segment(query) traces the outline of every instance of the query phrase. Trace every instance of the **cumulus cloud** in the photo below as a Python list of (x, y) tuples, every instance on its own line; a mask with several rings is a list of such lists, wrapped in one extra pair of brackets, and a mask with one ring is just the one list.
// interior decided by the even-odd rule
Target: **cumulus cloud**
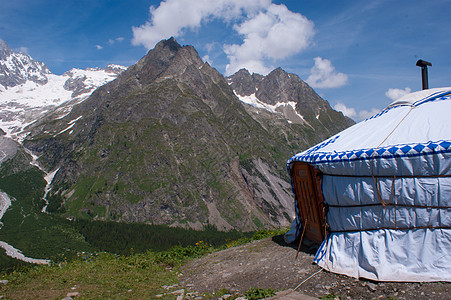
[(353, 108), (348, 107), (344, 104), (340, 102), (338, 102), (333, 108), (337, 111), (344, 113), (342, 114), (352, 119), (357, 122), (364, 120), (380, 112), (380, 110), (373, 107), (370, 111), (366, 110), (362, 110), (358, 112)]
[(215, 18), (219, 18), (228, 21), (239, 18), (244, 15), (251, 14), (270, 5), (271, 0), (254, 0), (250, 1), (234, 0), (198, 0), (194, 1), (190, 0), (166, 0), (161, 2), (158, 7), (150, 6), (150, 19), (144, 24), (138, 27), (132, 27), (133, 35), (132, 44), (137, 45), (142, 45), (149, 49), (153, 48), (161, 39), (166, 39), (172, 36), (178, 37), (182, 35), (185, 30), (194, 30)]
[(348, 81), (348, 76), (345, 74), (336, 72), (335, 68), (328, 59), (324, 59), (320, 57), (313, 58), (316, 64), (312, 67), (310, 76), (308, 77), (306, 81), (311, 87), (316, 88), (337, 88), (346, 85)]
[(298, 53), (307, 48), (314, 34), (314, 23), (299, 13), (290, 12), (285, 5), (279, 5), (271, 4), (265, 11), (261, 11), (256, 15), (241, 23), (234, 26), (234, 28), (243, 38), (243, 44), (225, 45), (224, 50), (228, 57), (230, 62), (226, 67), (226, 75), (231, 74), (244, 67), (250, 71), (266, 75), (270, 70), (265, 65), (265, 59), (277, 60), (282, 59)]
[(314, 24), (301, 14), (292, 12), (283, 4), (279, 5), (273, 4), (271, 0), (250, 0), (246, 1), (238, 0), (164, 0), (158, 7), (150, 6), (150, 18), (145, 24), (132, 28), (133, 32), (132, 45), (142, 45), (149, 49), (153, 48), (161, 39), (166, 39), (172, 36), (178, 38), (188, 31), (196, 30), (214, 19), (222, 21), (227, 24), (235, 23), (233, 29), (244, 41), (240, 44), (224, 45), (223, 49), (229, 59), (229, 63), (226, 67), (226, 75), (231, 74), (243, 67), (250, 71), (265, 74), (271, 71), (266, 65), (268, 59), (272, 61), (285, 58), (298, 53), (306, 48), (314, 34)]
[(357, 114), (355, 109), (353, 108), (349, 108), (344, 104), (340, 102), (333, 107), (336, 111), (339, 111), (343, 113), (343, 115), (344, 115), (350, 118), (354, 119)]
[(411, 90), (408, 86), (404, 89), (390, 88), (385, 94), (388, 98), (394, 101), (411, 92)]
[(95, 45), (95, 46), (97, 50), (101, 50), (104, 48), (100, 45)]

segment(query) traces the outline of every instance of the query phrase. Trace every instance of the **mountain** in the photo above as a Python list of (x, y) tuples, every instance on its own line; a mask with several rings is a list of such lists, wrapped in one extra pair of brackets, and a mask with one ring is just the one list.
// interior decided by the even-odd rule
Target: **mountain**
[(93, 247), (64, 219), (56, 214), (48, 214), (40, 212), (45, 206), (45, 191), (49, 189), (53, 173), (46, 174), (36, 161), (37, 157), (22, 146), (21, 142), (28, 133), (23, 129), (48, 113), (61, 117), (69, 113), (73, 106), (87, 98), (95, 88), (116, 78), (126, 67), (111, 65), (103, 70), (98, 68), (85, 70), (73, 69), (61, 75), (52, 74), (44, 63), (35, 60), (28, 55), (12, 51), (4, 41), (0, 40), (0, 217), (1, 221), (0, 240), (0, 247), (6, 250), (7, 256), (0, 250), (0, 269), (4, 270), (24, 264), (14, 258), (28, 262), (45, 263), (47, 258), (69, 257), (78, 251), (92, 251)]
[[(295, 75), (277, 69), (265, 77), (241, 71), (227, 79), (207, 63), (202, 62), (193, 46), (181, 46), (172, 38), (161, 42), (136, 64), (118, 75), (116, 79), (98, 88), (85, 100), (73, 106), (66, 115), (48, 113), (29, 127), (23, 145), (40, 157), (38, 163), (54, 176), (47, 198), (49, 202), (47, 210), (69, 218), (80, 218), (161, 224), (199, 228), (209, 224), (223, 230), (233, 229), (252, 230), (266, 226), (288, 225), (294, 214), (292, 190), (285, 169), (286, 160), (293, 154), (347, 127), (350, 121), (334, 110)], [(255, 99), (268, 106), (262, 109), (242, 102), (246, 97)], [(287, 104), (281, 110), (279, 103)]]
[(354, 121), (346, 117), (343, 118), (343, 114), (332, 109), (327, 101), (323, 100), (310, 86), (303, 81), (295, 74), (287, 73), (279, 67), (266, 76), (258, 74), (250, 74), (246, 69), (242, 69), (233, 75), (227, 78), (230, 85), (239, 99), (244, 102), (252, 106), (265, 109), (272, 112), (280, 112), (291, 123), (301, 124), (309, 126), (315, 130), (315, 134), (319, 135), (324, 138), (340, 131), (344, 128), (354, 124)]
[(92, 92), (96, 88), (116, 78), (119, 73), (126, 69), (122, 66), (110, 65), (106, 69), (94, 68), (89, 68), (85, 70), (73, 69), (61, 75), (52, 74), (44, 63), (35, 60), (28, 55), (12, 51), (6, 43), (0, 39), (0, 127), (8, 136), (16, 138), (26, 126), (34, 122), (41, 116), (59, 107), (60, 115), (68, 112), (72, 106), (86, 99)]
[(26, 54), (13, 52), (9, 47), (6, 42), (0, 39), (0, 86), (4, 89), (22, 84), (27, 81), (31, 81), (39, 84), (43, 84), (47, 83), (47, 75), (51, 73), (48, 68), (44, 63), (33, 60), (30, 56)]

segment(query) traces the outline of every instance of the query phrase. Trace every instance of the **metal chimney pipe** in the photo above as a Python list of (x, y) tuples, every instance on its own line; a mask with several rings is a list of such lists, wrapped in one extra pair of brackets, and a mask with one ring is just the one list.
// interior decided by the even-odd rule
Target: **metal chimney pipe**
[(424, 90), (429, 88), (428, 85), (428, 77), (427, 66), (432, 66), (432, 64), (431, 63), (420, 59), (420, 60), (417, 61), (416, 66), (417, 66), (421, 67), (422, 77), (422, 89)]

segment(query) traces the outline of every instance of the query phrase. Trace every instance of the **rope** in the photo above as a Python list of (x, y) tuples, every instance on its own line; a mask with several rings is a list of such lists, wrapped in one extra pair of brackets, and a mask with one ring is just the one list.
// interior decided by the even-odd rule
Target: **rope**
[(393, 176), (393, 180), (392, 191), (390, 198), (386, 203), (382, 197), (382, 195), (379, 182), (377, 176), (374, 175), (374, 157), (375, 159), (374, 153), (376, 153), (376, 151), (393, 133), (406, 118), (410, 113), (413, 110), (414, 106), (411, 106), (408, 112), (407, 113), (398, 123), (386, 137), (380, 143), (375, 149), (371, 156), (371, 176), (375, 185), (376, 190), (379, 201), (384, 207), (388, 204), (389, 204), (392, 199), (391, 199), (394, 194), (394, 186), (395, 176)]
[(402, 230), (409, 231), (407, 230), (426, 229), (433, 229), (431, 230), (440, 229), (447, 229), (447, 230), (451, 229), (451, 226), (413, 226), (411, 227), (402, 228), (398, 227), (386, 227), (368, 228), (360, 229), (340, 230), (331, 230), (330, 232), (335, 233), (339, 233), (358, 232), (367, 231), (386, 230)]
[[(438, 175), (409, 175), (397, 176), (397, 178), (446, 178), (451, 177), (451, 175), (449, 174), (442, 174)], [(322, 175), (334, 177), (353, 177), (357, 178), (366, 177), (372, 177), (375, 175), (355, 175), (347, 174), (349, 175), (343, 174), (334, 174), (322, 173)], [(378, 175), (377, 178), (391, 178), (394, 176), (392, 175)]]
[(306, 279), (299, 284), (294, 288), (294, 291), (296, 291), (296, 289), (297, 289), (304, 283), (310, 279), (314, 276), (322, 271), (323, 269), (321, 268), (320, 270), (316, 272), (311, 275)]
[[(389, 203), (385, 205), (387, 206), (402, 207), (409, 208), (413, 208), (434, 209), (451, 209), (451, 206), (446, 206), (428, 205), (424, 205), (404, 204)], [(349, 205), (328, 205), (329, 208), (344, 208), (363, 207), (380, 206), (383, 204), (377, 203), (369, 203), (369, 204)]]

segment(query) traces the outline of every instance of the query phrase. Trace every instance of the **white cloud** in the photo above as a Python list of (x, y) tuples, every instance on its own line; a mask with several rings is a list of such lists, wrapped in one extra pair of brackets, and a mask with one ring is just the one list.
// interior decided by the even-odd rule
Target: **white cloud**
[(344, 104), (340, 102), (333, 107), (336, 111), (340, 111), (341, 112), (346, 116), (353, 119), (357, 114), (355, 109), (353, 108), (349, 108)]
[(202, 61), (207, 62), (211, 65), (212, 65), (212, 59), (208, 56), (210, 55), (205, 55), (202, 57)]
[(28, 54), (28, 48), (26, 47), (20, 47), (18, 50), (18, 52), (26, 54)]
[(269, 6), (272, 0), (254, 0), (250, 1), (234, 0), (198, 0), (194, 1), (190, 0), (166, 0), (161, 2), (158, 7), (150, 6), (150, 19), (144, 24), (138, 27), (132, 27), (133, 35), (132, 44), (137, 45), (142, 45), (149, 49), (153, 48), (158, 41), (174, 36), (177, 37), (183, 35), (185, 30), (193, 30), (198, 28), (205, 23), (215, 18), (220, 18), (227, 22), (240, 17), (244, 14), (252, 14), (256, 11)]
[(247, 68), (251, 73), (254, 72), (265, 75), (271, 70), (265, 66), (265, 59), (277, 60), (282, 59), (298, 53), (307, 48), (314, 33), (314, 23), (299, 13), (290, 12), (285, 5), (279, 5), (271, 4), (265, 11), (261, 11), (256, 15), (239, 24), (235, 25), (234, 28), (243, 38), (244, 42), (240, 45), (235, 44), (231, 45), (225, 45), (224, 50), (228, 57), (230, 62), (226, 67), (226, 75), (232, 74), (242, 68)]
[(267, 74), (270, 70), (266, 65), (266, 61), (282, 59), (298, 53), (306, 48), (314, 34), (314, 24), (301, 14), (292, 12), (283, 4), (279, 5), (273, 4), (271, 0), (249, 0), (245, 1), (239, 0), (163, 0), (158, 7), (150, 6), (150, 19), (143, 25), (132, 28), (133, 32), (132, 45), (142, 45), (149, 49), (153, 48), (159, 41), (173, 36), (177, 38), (184, 35), (188, 31), (198, 29), (214, 19), (220, 20), (228, 24), (235, 22), (233, 28), (243, 39), (242, 44), (224, 45), (224, 49), (230, 63), (226, 66), (226, 75), (231, 74), (244, 67), (253, 72)]
[(101, 50), (104, 48), (100, 45), (95, 45), (95, 46), (97, 50)]
[(388, 98), (394, 101), (411, 92), (411, 89), (408, 87), (407, 86), (404, 90), (395, 88), (389, 88), (389, 89), (385, 94)]
[(359, 121), (364, 120), (379, 113), (381, 110), (374, 108), (373, 107), (370, 111), (364, 110), (358, 112), (358, 116), (353, 120)]
[(108, 42), (111, 46), (112, 45), (116, 43), (117, 42), (122, 42), (124, 39), (124, 37), (120, 37), (113, 39), (109, 39)]
[(357, 122), (359, 122), (368, 118), (380, 112), (380, 110), (373, 107), (370, 111), (364, 110), (358, 112), (353, 108), (348, 107), (344, 104), (340, 102), (338, 102), (333, 108), (337, 111), (344, 113), (342, 114), (352, 119)]
[(320, 57), (314, 58), (315, 64), (312, 68), (310, 76), (308, 77), (306, 81), (311, 87), (316, 88), (337, 88), (346, 85), (348, 81), (348, 76), (343, 73), (337, 73), (335, 69), (331, 63), (328, 59), (324, 59)]

